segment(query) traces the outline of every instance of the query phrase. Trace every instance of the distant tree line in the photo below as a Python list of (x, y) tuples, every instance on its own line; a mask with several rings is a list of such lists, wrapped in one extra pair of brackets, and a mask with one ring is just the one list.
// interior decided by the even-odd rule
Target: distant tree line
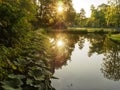
[(85, 15), (85, 10), (82, 8), (80, 11), (80, 13), (77, 13), (76, 16), (75, 21), (75, 25), (81, 27), (113, 27), (117, 28), (120, 27), (120, 0), (108, 0), (108, 4), (103, 4), (99, 5), (96, 9), (94, 5), (91, 5), (91, 15), (88, 19)]

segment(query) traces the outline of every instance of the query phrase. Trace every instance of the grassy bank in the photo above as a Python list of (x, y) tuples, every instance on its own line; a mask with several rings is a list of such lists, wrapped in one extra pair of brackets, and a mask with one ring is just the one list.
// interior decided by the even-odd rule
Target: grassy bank
[(79, 32), (83, 31), (83, 30), (88, 32), (89, 33), (110, 33), (108, 32), (115, 33), (119, 33), (120, 31), (118, 31), (114, 28), (68, 28), (69, 31), (79, 31)]
[(74, 34), (78, 33), (76, 34), (82, 33), (86, 34), (87, 33), (91, 33), (104, 34), (112, 33), (113, 34), (120, 33), (120, 31), (115, 30), (117, 29), (111, 28), (68, 28), (66, 29), (46, 29), (47, 32), (55, 32), (68, 33), (76, 33)]
[(120, 34), (113, 34), (109, 36), (109, 38), (115, 41), (120, 42)]
[(113, 30), (114, 31), (117, 29), (113, 28), (79, 28), (69, 27), (68, 30), (88, 30), (90, 32), (98, 31), (102, 30), (109, 31)]

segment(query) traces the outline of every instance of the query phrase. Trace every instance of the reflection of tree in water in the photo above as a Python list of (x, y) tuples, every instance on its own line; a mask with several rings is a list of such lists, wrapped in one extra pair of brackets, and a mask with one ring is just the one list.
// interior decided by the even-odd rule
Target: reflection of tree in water
[(103, 53), (103, 49), (101, 48), (103, 48), (103, 44), (104, 40), (105, 37), (101, 35), (97, 35), (93, 34), (92, 35), (88, 35), (88, 38), (90, 42), (91, 46), (88, 48), (90, 49), (88, 53), (89, 56), (93, 56), (91, 55), (96, 52), (98, 54), (102, 54)]
[(105, 56), (103, 66), (101, 69), (101, 70), (104, 75), (104, 77), (108, 78), (109, 79), (117, 81), (120, 80), (120, 45), (106, 38), (105, 42), (104, 43), (104, 49), (106, 52), (105, 51)]
[(78, 43), (79, 47), (79, 49), (82, 49), (84, 46), (85, 39), (82, 35), (81, 37), (80, 35)]
[(112, 80), (120, 80), (120, 44), (114, 42), (107, 38), (104, 38), (106, 37), (101, 35), (89, 34), (91, 35), (86, 35), (86, 37), (89, 41), (91, 45), (90, 44), (88, 55), (91, 56), (93, 56), (91, 55), (95, 53), (100, 54), (104, 54), (105, 58), (104, 59), (103, 65), (101, 69), (101, 71), (104, 75), (104, 77)]
[(75, 47), (75, 42), (76, 44), (79, 38), (78, 35), (70, 34), (53, 34), (52, 32), (52, 36), (50, 35), (51, 38), (54, 38), (54, 42), (52, 43), (56, 43), (58, 40), (62, 40), (64, 44), (64, 45), (60, 47), (59, 45), (59, 47), (54, 45), (53, 47), (54, 47), (52, 51), (54, 52), (52, 52), (53, 56), (53, 61), (49, 62), (51, 63), (50, 67), (51, 67), (53, 74), (55, 69), (59, 69), (60, 68), (64, 65), (64, 66), (67, 65), (67, 60), (71, 60), (71, 56), (72, 52), (73, 51)]

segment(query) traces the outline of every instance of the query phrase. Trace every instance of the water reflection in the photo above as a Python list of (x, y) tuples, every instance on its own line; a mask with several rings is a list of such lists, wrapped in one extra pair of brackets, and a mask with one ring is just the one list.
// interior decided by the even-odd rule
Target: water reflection
[(85, 38), (81, 36), (80, 36), (78, 41), (79, 49), (82, 49), (84, 46)]
[[(101, 71), (102, 74), (104, 78), (115, 81), (119, 81), (120, 79), (120, 44), (116, 42), (112, 41), (109, 39), (104, 35), (86, 34), (87, 35), (71, 34), (53, 34), (53, 33), (48, 36), (53, 39), (54, 39), (53, 44), (57, 43), (57, 46), (53, 45), (53, 61), (50, 62), (51, 66), (51, 70), (54, 75), (55, 71), (55, 70), (62, 69), (63, 66), (67, 66), (68, 65), (68, 61), (72, 61), (71, 60), (72, 53), (75, 48), (75, 46), (77, 43), (79, 50), (82, 50), (88, 41), (89, 44), (87, 46), (87, 54), (89, 58), (95, 55), (96, 58), (94, 59), (98, 59), (97, 57), (98, 55), (102, 55), (105, 56), (101, 58), (104, 60), (100, 61), (103, 63), (101, 64), (99, 63), (100, 66), (99, 71)], [(77, 59), (77, 56), (76, 58), (73, 59)], [(115, 90), (120, 90), (118, 89), (117, 89)], [(83, 55), (84, 57), (84, 52)], [(72, 71), (72, 66), (71, 69)], [(64, 74), (66, 74), (65, 72)], [(60, 48), (61, 47), (63, 48)], [(77, 67), (77, 64), (76, 65)]]
[(110, 40), (106, 38), (104, 43), (104, 47), (105, 53), (104, 52), (105, 57), (103, 62), (103, 66), (102, 66), (101, 70), (104, 75), (104, 77), (105, 77), (112, 80), (116, 81), (120, 80), (120, 44), (115, 44), (117, 43), (113, 42)]
[(89, 57), (93, 55), (92, 54), (96, 53), (99, 54), (103, 54), (104, 51), (103, 50), (104, 44), (105, 36), (101, 35), (98, 35), (92, 34), (92, 37), (90, 34), (88, 37), (89, 41), (91, 44), (89, 47), (89, 52), (88, 53)]
[(75, 47), (74, 43), (75, 44), (78, 40), (78, 37), (77, 39), (78, 36), (76, 38), (76, 35), (71, 35), (73, 34), (68, 35), (64, 34), (52, 34), (48, 36), (54, 40), (54, 42), (52, 42), (53, 46), (52, 45), (52, 50), (53, 52), (52, 53), (53, 61), (49, 62), (51, 63), (51, 70), (54, 74), (56, 68), (57, 69), (62, 68), (63, 64), (64, 66), (67, 65), (67, 60), (71, 60), (71, 54), (73, 50)]

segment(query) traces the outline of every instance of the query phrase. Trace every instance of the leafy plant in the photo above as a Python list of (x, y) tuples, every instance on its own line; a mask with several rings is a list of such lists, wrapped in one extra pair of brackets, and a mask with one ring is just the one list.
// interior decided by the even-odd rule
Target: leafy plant
[[(47, 64), (49, 61), (51, 57), (50, 54), (50, 45), (48, 42), (48, 40), (45, 35), (40, 34), (42, 33), (37, 34), (36, 32), (31, 32), (30, 34), (29, 32), (28, 38), (24, 41), (23, 41), (24, 43), (22, 47), (10, 48), (5, 47), (3, 48), (1, 46), (1, 50), (3, 49), (4, 53), (0, 60), (2, 61), (3, 65), (1, 63), (0, 67), (3, 67), (0, 69), (6, 70), (6, 74), (3, 73), (1, 74), (2, 78), (1, 77), (2, 81), (1, 84), (2, 89), (7, 90), (51, 90), (53, 89), (50, 82), (50, 78), (52, 77), (52, 74), (49, 69)], [(0, 53), (2, 53), (1, 51)], [(17, 50), (19, 51), (16, 51)], [(3, 76), (4, 75), (6, 76)]]

